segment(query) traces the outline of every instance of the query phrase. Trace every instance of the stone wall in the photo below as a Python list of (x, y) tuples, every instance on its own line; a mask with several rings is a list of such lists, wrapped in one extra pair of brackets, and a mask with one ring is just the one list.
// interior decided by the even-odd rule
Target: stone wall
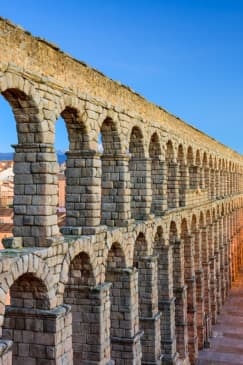
[[(2, 331), (0, 358), (1, 365), (40, 364), (96, 365), (182, 364), (195, 364), (199, 349), (208, 344), (212, 326), (215, 322), (243, 259), (242, 240), (243, 195), (242, 156), (196, 130), (122, 85), (107, 78), (99, 72), (64, 54), (54, 46), (37, 38), (8, 22), (0, 18), (0, 91), (12, 109), (16, 120), (18, 143), (15, 147), (14, 168), (14, 221), (13, 238), (5, 240), (5, 249), (0, 251), (0, 323)], [(66, 223), (60, 232), (57, 225), (58, 184), (58, 166), (54, 147), (55, 123), (60, 115), (65, 121), (70, 143), (67, 155), (66, 184)], [(101, 132), (104, 152), (98, 149), (98, 139)]]

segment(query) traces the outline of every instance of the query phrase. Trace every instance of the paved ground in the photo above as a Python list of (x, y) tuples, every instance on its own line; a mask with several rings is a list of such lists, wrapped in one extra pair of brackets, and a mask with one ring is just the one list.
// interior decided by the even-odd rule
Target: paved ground
[(222, 311), (218, 318), (217, 324), (213, 328), (213, 335), (210, 341), (210, 348), (200, 351), (197, 365), (227, 365), (225, 364), (243, 365), (243, 268), (237, 280), (233, 284), (232, 288), (226, 301)]

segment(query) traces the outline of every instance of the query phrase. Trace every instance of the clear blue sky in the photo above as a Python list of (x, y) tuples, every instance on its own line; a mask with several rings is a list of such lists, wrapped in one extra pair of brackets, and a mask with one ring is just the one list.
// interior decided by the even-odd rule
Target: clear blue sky
[[(99, 69), (108, 76), (130, 86), (151, 101), (156, 103), (225, 144), (243, 153), (243, 0), (137, 0), (38, 0), (14, 0), (8, 1), (0, 0), (0, 15), (22, 26), (34, 35), (43, 37), (59, 45), (61, 49)], [(9, 151), (11, 143), (15, 142), (14, 123), (11, 119), (10, 109), (0, 97), (0, 117), (4, 131), (4, 139), (0, 137), (0, 151)], [(61, 127), (58, 127), (57, 149), (67, 149), (67, 138)]]

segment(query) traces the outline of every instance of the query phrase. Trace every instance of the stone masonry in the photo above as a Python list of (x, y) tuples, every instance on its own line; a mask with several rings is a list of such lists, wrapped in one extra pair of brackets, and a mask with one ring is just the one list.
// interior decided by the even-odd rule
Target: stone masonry
[[(14, 147), (14, 222), (13, 237), (4, 241), (5, 249), (0, 252), (0, 365), (164, 365), (195, 364), (199, 350), (208, 345), (212, 329), (243, 259), (243, 157), (145, 99), (127, 87), (63, 53), (58, 47), (0, 18), (0, 91), (14, 113), (17, 128), (18, 142)], [(58, 184), (58, 165), (54, 147), (55, 123), (60, 115), (65, 120), (69, 142), (66, 176), (66, 223), (60, 232), (57, 223)], [(99, 152), (98, 139), (101, 132), (104, 152)]]

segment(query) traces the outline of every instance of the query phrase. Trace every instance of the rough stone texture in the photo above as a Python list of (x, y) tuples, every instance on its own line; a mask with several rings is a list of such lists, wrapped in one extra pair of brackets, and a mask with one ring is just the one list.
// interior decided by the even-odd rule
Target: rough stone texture
[[(16, 119), (18, 143), (15, 147), (14, 236), (0, 253), (0, 323), (2, 334), (0, 346), (0, 365), (11, 365), (13, 349), (13, 365), (80, 365), (108, 365), (114, 361), (116, 365), (165, 364), (195, 364), (199, 349), (207, 344), (215, 323), (242, 262), (243, 219), (243, 157), (146, 100), (128, 88), (107, 78), (99, 72), (61, 52), (57, 47), (41, 39), (35, 38), (10, 22), (0, 19), (0, 91), (12, 109)], [(57, 163), (54, 147), (55, 123), (60, 115), (65, 121), (70, 144), (67, 154), (66, 223), (60, 234), (57, 224)], [(98, 149), (98, 135), (102, 133), (103, 153)], [(10, 304), (5, 304), (9, 294)]]

